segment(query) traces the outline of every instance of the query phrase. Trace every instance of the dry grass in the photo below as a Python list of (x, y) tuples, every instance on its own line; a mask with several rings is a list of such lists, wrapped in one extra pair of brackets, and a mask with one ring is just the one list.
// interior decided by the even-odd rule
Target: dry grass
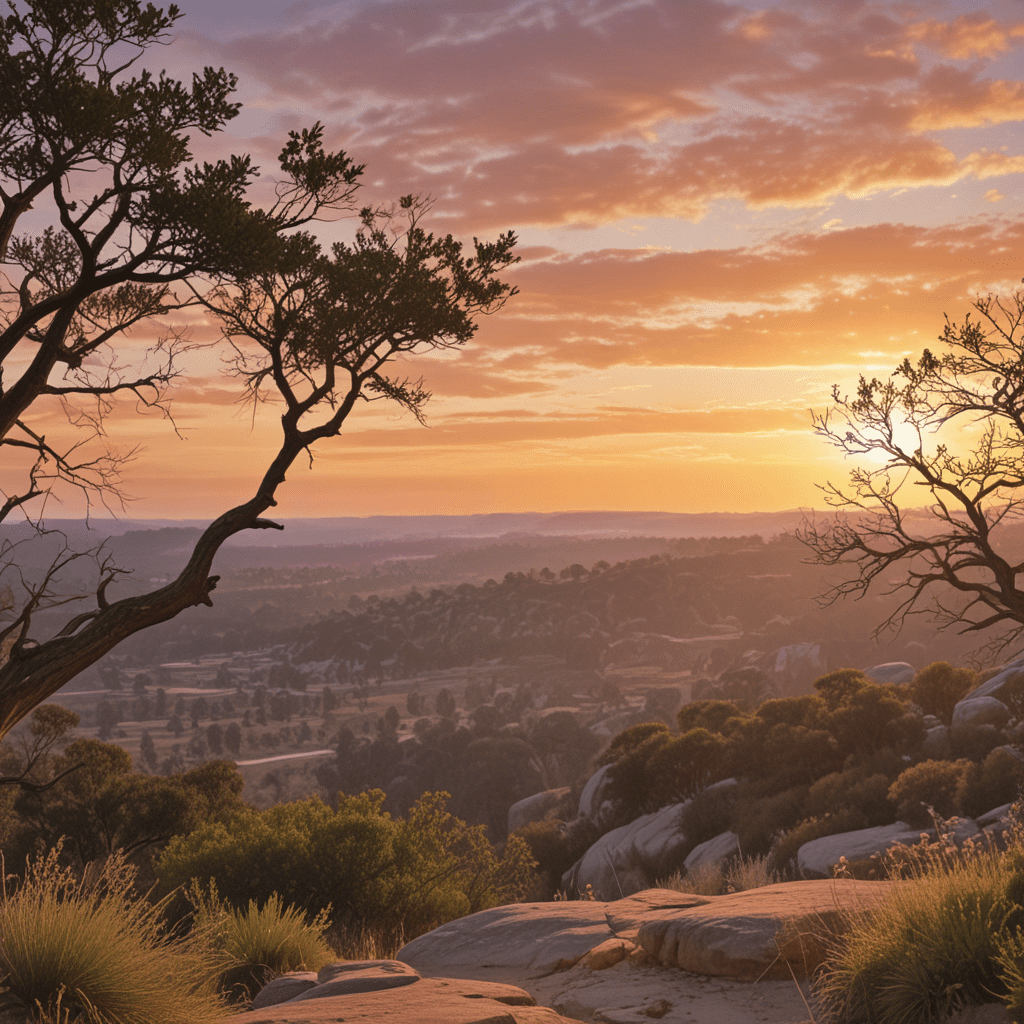
[(169, 938), (162, 922), (163, 904), (153, 905), (134, 896), (132, 889), (135, 873), (118, 854), (80, 880), (59, 864), (59, 846), (29, 865), (24, 883), (4, 893), (0, 907), (0, 970), (5, 988), (43, 1020), (59, 1024), (81, 1017), (93, 1024), (210, 1024), (224, 1020), (226, 1010), (216, 993), (213, 974), (201, 948), (194, 941)]
[(767, 857), (741, 857), (730, 862), (704, 863), (684, 875), (678, 871), (656, 883), (657, 887), (695, 895), (720, 895), (732, 892), (739, 892), (774, 884), (779, 878), (769, 870)]
[(194, 884), (187, 894), (194, 907), (194, 921), (197, 938), (206, 944), (211, 962), (216, 965), (219, 989), (233, 1002), (250, 1001), (265, 984), (273, 978), (289, 971), (306, 970), (314, 971), (337, 958), (323, 934), (330, 923), (325, 910), (309, 922), (304, 911), (293, 906), (283, 907), (279, 895), (273, 894), (262, 907), (250, 900), (245, 910), (234, 909), (219, 899), (213, 883), (206, 892)]
[(839, 1024), (937, 1024), (961, 1007), (989, 1002), (1006, 991), (1005, 975), (1008, 945), (1007, 923), (1018, 909), (1008, 893), (1015, 873), (1020, 871), (1019, 854), (998, 852), (986, 844), (968, 844), (958, 849), (947, 826), (941, 829), (937, 841), (894, 847), (884, 860), (890, 876), (900, 880), (887, 899), (868, 914), (854, 916), (815, 983), (815, 991), (826, 1020)]

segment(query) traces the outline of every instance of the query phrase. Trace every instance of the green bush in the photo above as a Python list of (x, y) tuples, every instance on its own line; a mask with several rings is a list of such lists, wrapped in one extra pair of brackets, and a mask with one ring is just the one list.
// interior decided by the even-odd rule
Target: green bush
[(957, 814), (974, 817), (1017, 799), (1024, 784), (1024, 763), (1004, 747), (998, 747), (989, 754), (981, 765), (972, 764), (961, 779), (956, 796)]
[(329, 923), (326, 909), (309, 922), (304, 912), (293, 906), (284, 907), (276, 893), (261, 907), (252, 899), (244, 910), (233, 909), (218, 897), (215, 884), (205, 891), (193, 883), (187, 895), (194, 908), (194, 925), (197, 938), (207, 946), (211, 960), (218, 972), (218, 987), (232, 1002), (249, 1001), (273, 978), (287, 972), (299, 970), (315, 971), (337, 958), (323, 935)]
[(134, 872), (117, 852), (82, 882), (61, 864), (59, 844), (43, 857), (29, 863), (24, 883), (4, 898), (0, 910), (0, 968), (4, 986), (29, 1007), (51, 1020), (83, 1019), (98, 1024), (202, 1024), (224, 1020), (225, 1012), (215, 992), (213, 973), (201, 947), (194, 940), (170, 939), (162, 926), (164, 906), (133, 897)]
[(714, 789), (697, 794), (684, 810), (680, 822), (681, 830), (686, 837), (688, 846), (692, 848), (732, 828), (733, 820), (733, 810), (737, 797), (737, 788)]
[(954, 706), (976, 685), (978, 674), (967, 668), (955, 668), (947, 662), (935, 662), (919, 670), (907, 688), (908, 697), (927, 714), (933, 715), (941, 720), (947, 726), (951, 725)]
[(517, 836), (510, 837), (501, 858), (488, 841), (483, 826), (469, 826), (446, 811), (447, 794), (424, 794), (405, 819), (395, 819), (381, 809), (385, 794), (375, 791), (340, 798), (336, 812), (317, 798), (277, 805), (264, 811), (249, 809), (238, 813), (228, 825), (216, 822), (171, 841), (156, 866), (162, 889), (169, 890), (197, 879), (202, 887), (214, 882), (220, 895), (235, 909), (247, 906), (250, 900), (265, 904), (276, 892), (284, 902), (316, 915), (331, 905), (336, 926), (355, 931), (372, 924), (402, 930), (409, 939), (443, 922), (494, 905), (523, 898), (532, 882), (534, 866), (525, 843)]
[(767, 855), (780, 834), (795, 827), (805, 816), (803, 808), (808, 789), (806, 785), (798, 785), (770, 795), (752, 794), (737, 799), (730, 828), (738, 834), (741, 849), (748, 855), (753, 856)]
[(931, 823), (930, 806), (941, 818), (948, 818), (958, 813), (958, 794), (973, 763), (965, 758), (953, 762), (931, 760), (925, 761), (906, 769), (889, 788), (888, 798), (896, 810), (897, 817), (914, 827), (928, 827)]
[(780, 724), (795, 726), (801, 725), (811, 728), (819, 727), (827, 707), (822, 697), (815, 695), (803, 695), (805, 696), (773, 699), (766, 701), (759, 706), (755, 713), (756, 717), (770, 727)]
[(723, 778), (728, 744), (724, 737), (703, 728), (694, 728), (660, 746), (646, 759), (645, 770), (649, 792), (647, 806), (650, 810), (689, 799), (706, 786)]
[(820, 818), (840, 808), (854, 809), (863, 812), (868, 827), (887, 824), (894, 820), (894, 808), (888, 797), (889, 790), (893, 780), (886, 775), (879, 772), (868, 774), (860, 766), (836, 773), (832, 773), (820, 779), (810, 787), (805, 805), (806, 816)]
[(745, 715), (734, 702), (723, 700), (699, 700), (684, 705), (677, 713), (677, 720), (680, 732), (684, 734), (692, 729), (703, 729), (713, 732), (724, 732), (723, 728), (730, 719), (743, 719)]
[(616, 735), (608, 747), (598, 759), (598, 765), (607, 765), (615, 763), (633, 753), (652, 737), (657, 736), (669, 737), (669, 728), (664, 722), (650, 722), (635, 725), (628, 728)]

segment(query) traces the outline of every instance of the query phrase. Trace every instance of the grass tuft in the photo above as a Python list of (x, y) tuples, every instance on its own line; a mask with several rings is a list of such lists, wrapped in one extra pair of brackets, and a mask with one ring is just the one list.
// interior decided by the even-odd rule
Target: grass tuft
[(302, 910), (293, 906), (283, 907), (279, 894), (273, 893), (262, 907), (251, 899), (244, 910), (234, 909), (220, 899), (213, 883), (205, 892), (194, 882), (187, 895), (194, 908), (195, 935), (208, 949), (211, 962), (215, 965), (219, 987), (231, 1002), (251, 1001), (261, 988), (274, 977), (295, 970), (315, 971), (338, 958), (323, 934), (329, 925), (328, 910), (321, 911), (310, 923)]
[(956, 848), (950, 828), (944, 829), (938, 840), (894, 848), (884, 861), (895, 883), (887, 899), (867, 913), (851, 916), (847, 928), (815, 982), (815, 993), (826, 1020), (838, 1024), (936, 1024), (963, 1007), (990, 1002), (1006, 994), (1005, 965), (1013, 950), (1007, 950), (1008, 925), (1020, 911), (1011, 895), (1015, 857), (981, 844)]
[(58, 862), (60, 845), (28, 864), (25, 881), (8, 892), (5, 884), (0, 907), (0, 968), (4, 987), (45, 1021), (58, 1024), (81, 1017), (93, 1024), (209, 1024), (225, 1019), (225, 1008), (216, 994), (210, 966), (194, 942), (168, 937), (162, 921), (163, 904), (152, 905), (132, 893), (135, 872), (118, 853), (80, 880)]

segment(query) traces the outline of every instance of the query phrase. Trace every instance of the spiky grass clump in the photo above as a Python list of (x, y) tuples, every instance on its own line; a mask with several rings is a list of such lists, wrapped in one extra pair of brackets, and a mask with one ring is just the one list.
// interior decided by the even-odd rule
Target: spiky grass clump
[(869, 913), (854, 916), (815, 984), (816, 995), (827, 1020), (840, 1024), (938, 1024), (959, 1008), (990, 1002), (1007, 990), (1000, 977), (999, 956), (1007, 935), (1006, 924), (1018, 909), (1009, 893), (1012, 875), (1006, 855), (985, 846), (959, 851), (948, 837), (896, 851), (891, 859), (891, 873), (895, 878), (889, 897)]
[(308, 970), (314, 971), (339, 958), (323, 936), (330, 923), (326, 909), (308, 922), (305, 912), (291, 905), (284, 907), (278, 894), (272, 894), (262, 908), (252, 899), (244, 910), (233, 908), (220, 900), (214, 885), (204, 892), (194, 883), (188, 895), (193, 905), (196, 933), (206, 945), (216, 966), (219, 987), (232, 1002), (251, 1000), (269, 980), (290, 971)]
[(0, 904), (0, 972), (3, 986), (41, 1018), (59, 1021), (81, 1016), (94, 1024), (209, 1024), (223, 1020), (226, 1011), (216, 993), (210, 966), (194, 942), (168, 937), (162, 921), (163, 904), (153, 905), (133, 895), (134, 871), (118, 853), (80, 881), (59, 863), (60, 846), (29, 864), (24, 882), (11, 892), (4, 892)]

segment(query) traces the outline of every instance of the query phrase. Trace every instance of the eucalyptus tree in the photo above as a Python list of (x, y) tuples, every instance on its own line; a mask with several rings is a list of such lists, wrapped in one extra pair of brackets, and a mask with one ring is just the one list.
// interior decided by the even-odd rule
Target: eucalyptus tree
[[(428, 394), (421, 383), (390, 376), (384, 365), (398, 354), (463, 345), (475, 333), (477, 315), (498, 309), (514, 290), (496, 275), (514, 261), (512, 232), (464, 252), (460, 241), (427, 233), (419, 222), (429, 204), (408, 196), (394, 207), (360, 210), (356, 239), (325, 251), (304, 224), (352, 210), (362, 168), (343, 152), (325, 151), (321, 124), (290, 133), (281, 151), (272, 199), (260, 206), (253, 193), (257, 169), (246, 155), (199, 163), (192, 155), (193, 135), (215, 136), (238, 112), (233, 74), (207, 67), (188, 83), (142, 68), (142, 57), (168, 38), (181, 13), (132, 0), (23, 0), (0, 19), (0, 80), (19, 87), (0, 90), (0, 445), (5, 453), (0, 523), (17, 513), (42, 528), (47, 499), (61, 488), (77, 487), (89, 502), (117, 502), (129, 456), (107, 444), (103, 422), (120, 399), (167, 411), (187, 336), (166, 332), (143, 357), (132, 335), (185, 305), (199, 305), (219, 323), (243, 391), (255, 400), (271, 393), (283, 402), (280, 443), (249, 500), (219, 515), (203, 532), (177, 577), (152, 592), (112, 600), (106, 592), (121, 571), (103, 556), (66, 547), (36, 578), (20, 563), (18, 543), (0, 541), (0, 737), (54, 691), (132, 634), (213, 599), (213, 558), (226, 539), (246, 529), (282, 529), (264, 516), (294, 459), (336, 434), (359, 400), (392, 399), (421, 419)], [(88, 555), (99, 558), (98, 583), (85, 611), (59, 585), (74, 562)], [(68, 602), (68, 620), (51, 636), (34, 635), (39, 612)], [(50, 440), (41, 424), (58, 411), (79, 429), (73, 442)]]

